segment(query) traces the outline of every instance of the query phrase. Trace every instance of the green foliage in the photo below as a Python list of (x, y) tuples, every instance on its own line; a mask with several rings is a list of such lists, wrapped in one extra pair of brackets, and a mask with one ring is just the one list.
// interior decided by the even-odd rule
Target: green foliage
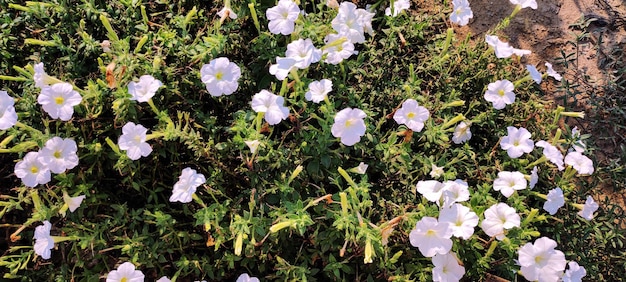
[[(415, 191), (416, 182), (428, 179), (433, 164), (445, 168), (439, 181), (461, 179), (468, 182), (472, 196), (467, 205), (482, 218), (484, 210), (499, 202), (506, 202), (522, 216), (522, 227), (509, 230), (505, 241), (494, 240), (477, 227), (469, 240), (454, 239), (453, 250), (463, 262), (468, 281), (484, 280), (490, 274), (512, 280), (521, 278), (515, 261), (519, 247), (543, 235), (555, 239), (568, 260), (576, 260), (586, 268), (591, 280), (611, 280), (624, 275), (622, 214), (604, 201), (596, 219), (583, 222), (573, 204), (583, 203), (589, 184), (570, 167), (561, 173), (536, 150), (514, 160), (498, 147), (507, 126), (524, 127), (533, 133), (533, 140), (547, 140), (567, 151), (575, 141), (570, 130), (560, 124), (565, 109), (540, 99), (541, 90), (534, 85), (517, 59), (497, 59), (486, 43), (457, 37), (443, 22), (452, 9), (438, 1), (430, 13), (406, 13), (394, 18), (376, 14), (373, 35), (357, 46), (359, 53), (337, 65), (319, 62), (281, 82), (267, 71), (291, 40), (308, 37), (320, 48), (337, 12), (320, 3), (306, 2), (299, 6), (310, 14), (300, 17), (292, 36), (269, 34), (264, 11), (275, 3), (231, 1), (239, 19), (219, 21), (218, 7), (207, 1), (59, 1), (10, 4), (0, 0), (0, 78), (7, 83), (2, 86), (15, 100), (20, 123), (1, 133), (0, 158), (5, 179), (1, 187), (0, 216), (14, 234), (0, 260), (6, 279), (95, 281), (127, 260), (142, 270), (149, 282), (165, 276), (182, 281), (203, 279), (233, 281), (244, 271), (265, 280), (305, 281), (382, 280), (415, 281), (431, 280), (433, 264), (409, 243), (409, 233), (423, 216), (438, 217), (439, 208)], [(13, 163), (41, 147), (53, 136), (73, 139), (78, 143), (79, 167), (55, 176), (49, 184), (27, 189), (13, 173)], [(84, 99), (69, 122), (50, 119), (37, 103), (39, 92), (32, 79), (34, 63), (44, 62), (47, 73), (74, 85)], [(200, 67), (217, 57), (227, 57), (242, 69), (238, 90), (231, 96), (211, 97), (199, 77)], [(344, 146), (330, 133), (336, 112), (347, 107), (358, 108), (366, 113), (367, 132), (355, 146)], [(277, 125), (270, 126), (250, 108), (251, 97), (263, 88), (284, 97), (291, 116)], [(137, 122), (147, 127), (153, 153), (133, 162), (117, 144), (123, 124)], [(535, 164), (541, 167), (537, 189), (519, 191), (505, 199), (492, 185), (499, 171), (519, 171), (529, 176)], [(172, 188), (185, 167), (192, 167), (207, 178), (190, 203), (169, 202)], [(430, 116), (421, 132), (414, 132), (392, 120), (393, 113), (410, 97), (429, 110)], [(488, 83), (507, 78), (515, 83), (516, 102), (499, 111), (482, 98)], [(35, 256), (32, 246), (34, 228), (47, 219), (52, 223), (52, 235), (66, 238), (56, 244), (49, 262)], [(164, 84), (148, 104), (129, 100), (128, 84), (144, 74), (151, 74)], [(557, 186), (564, 190), (568, 204), (553, 217), (542, 211), (540, 195)], [(325, 78), (333, 80), (333, 89), (328, 100), (316, 105), (303, 99), (309, 82)], [(473, 138), (464, 144), (453, 144), (450, 137), (461, 120), (471, 124)], [(80, 209), (62, 216), (64, 191), (70, 195), (87, 195)], [(260, 140), (258, 151), (252, 153), (244, 141)], [(360, 162), (370, 165), (365, 174), (357, 174)], [(111, 51), (103, 51), (106, 39)]]

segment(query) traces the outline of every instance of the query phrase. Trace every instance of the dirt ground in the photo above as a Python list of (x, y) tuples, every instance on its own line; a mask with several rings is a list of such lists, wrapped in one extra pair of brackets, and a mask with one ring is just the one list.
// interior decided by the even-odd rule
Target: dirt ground
[[(514, 17), (508, 27), (497, 33), (502, 40), (510, 42), (513, 47), (531, 50), (532, 54), (521, 59), (522, 64), (534, 64), (541, 72), (545, 71), (544, 62), (551, 62), (557, 71), (563, 74), (564, 78), (575, 84), (580, 84), (581, 92), (573, 97), (558, 90), (556, 86), (545, 83), (541, 84), (547, 95), (560, 104), (566, 104), (568, 110), (581, 110), (586, 112), (587, 116), (585, 120), (572, 121), (571, 126), (578, 126), (585, 133), (591, 133), (598, 148), (595, 152), (597, 165), (605, 166), (611, 161), (620, 157), (620, 146), (626, 143), (626, 132), (606, 123), (589, 122), (593, 119), (603, 119), (608, 113), (597, 107), (590, 106), (594, 95), (605, 95), (596, 91), (608, 81), (616, 81), (616, 72), (619, 66), (615, 62), (624, 62), (625, 58), (622, 51), (626, 45), (626, 0), (537, 0), (537, 9), (525, 8)], [(455, 29), (462, 39), (468, 32), (474, 40), (484, 40), (485, 33), (513, 11), (514, 6), (505, 0), (469, 0), (474, 16), (468, 25)], [(592, 192), (595, 198), (608, 196), (611, 201), (619, 204), (626, 210), (626, 188), (614, 189), (614, 182), (609, 177), (609, 181), (602, 181)], [(566, 54), (578, 53), (578, 58), (575, 62), (575, 67), (564, 68), (558, 59), (563, 57), (562, 52)], [(578, 47), (570, 42), (577, 42), (577, 35), (587, 31), (589, 36), (582, 38), (578, 36)], [(589, 21), (586, 30), (583, 23)], [(607, 179), (604, 174), (598, 179)], [(621, 125), (626, 125), (624, 120)]]

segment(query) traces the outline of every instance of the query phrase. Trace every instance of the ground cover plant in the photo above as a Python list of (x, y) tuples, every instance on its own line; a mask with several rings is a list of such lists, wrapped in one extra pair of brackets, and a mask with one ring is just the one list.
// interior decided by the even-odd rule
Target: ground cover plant
[(502, 30), (520, 10), (537, 8), (535, 1), (510, 1), (516, 8), (477, 43), (455, 35), (454, 27), (467, 24), (472, 15), (468, 1), (381, 1), (372, 3), (264, 1), (210, 3), (202, 1), (116, 1), (0, 2), (2, 17), (0, 114), (2, 194), (0, 215), (5, 236), (0, 264), (5, 278), (52, 281), (254, 281), (259, 280), (340, 281), (478, 281), (492, 279), (543, 281), (618, 280), (625, 270), (623, 216), (613, 205), (591, 195), (589, 177), (598, 171), (584, 132), (566, 125), (568, 120), (586, 116), (544, 100), (540, 84), (562, 85), (563, 78), (550, 65), (523, 65), (523, 56), (533, 51), (511, 47)]

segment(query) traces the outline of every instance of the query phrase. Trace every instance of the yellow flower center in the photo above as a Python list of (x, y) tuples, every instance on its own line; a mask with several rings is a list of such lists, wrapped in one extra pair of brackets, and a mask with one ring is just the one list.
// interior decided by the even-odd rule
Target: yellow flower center
[(430, 229), (426, 232), (426, 236), (436, 236), (436, 231), (432, 229)]
[(62, 105), (64, 102), (64, 98), (59, 96), (59, 97), (54, 98), (54, 102), (58, 105)]
[(215, 76), (217, 80), (222, 80), (223, 76), (223, 74), (220, 70), (219, 72), (217, 72)]
[(349, 120), (345, 121), (345, 122), (344, 126), (347, 127), (353, 126), (351, 125), (353, 124), (352, 120)]
[(514, 181), (510, 181), (509, 184), (510, 187), (514, 187), (515, 186), (515, 182)]
[(515, 146), (519, 146), (520, 145), (519, 141), (515, 140), (517, 141), (514, 141), (513, 145)]
[(31, 173), (35, 174), (38, 173), (39, 169), (38, 167), (33, 165), (30, 169)]
[(53, 155), (54, 157), (58, 159), (59, 158), (61, 158), (61, 152), (59, 151), (55, 151)]
[(129, 280), (125, 277), (124, 277), (119, 281), (122, 282), (126, 282)]
[(413, 119), (411, 118), (415, 117), (415, 113), (413, 112), (409, 112), (406, 116), (408, 117), (406, 118)]
[(535, 259), (535, 263), (538, 264), (539, 264), (543, 261), (543, 257), (541, 256), (536, 256)]
[(503, 89), (499, 89), (501, 90), (498, 90), (498, 95), (501, 96), (501, 97), (505, 95), (505, 91)]

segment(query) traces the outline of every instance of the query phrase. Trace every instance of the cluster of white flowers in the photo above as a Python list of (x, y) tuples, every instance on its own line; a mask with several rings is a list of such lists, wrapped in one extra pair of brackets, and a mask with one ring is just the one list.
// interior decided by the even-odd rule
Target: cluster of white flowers
[(71, 139), (65, 139), (58, 137), (54, 137), (45, 142), (45, 147), (37, 152), (28, 152), (22, 160), (15, 165), (14, 174), (28, 187), (34, 187), (40, 184), (45, 184), (49, 182), (51, 178), (51, 172), (56, 173), (63, 173), (67, 170), (71, 169), (78, 165), (77, 146), (75, 141)]

